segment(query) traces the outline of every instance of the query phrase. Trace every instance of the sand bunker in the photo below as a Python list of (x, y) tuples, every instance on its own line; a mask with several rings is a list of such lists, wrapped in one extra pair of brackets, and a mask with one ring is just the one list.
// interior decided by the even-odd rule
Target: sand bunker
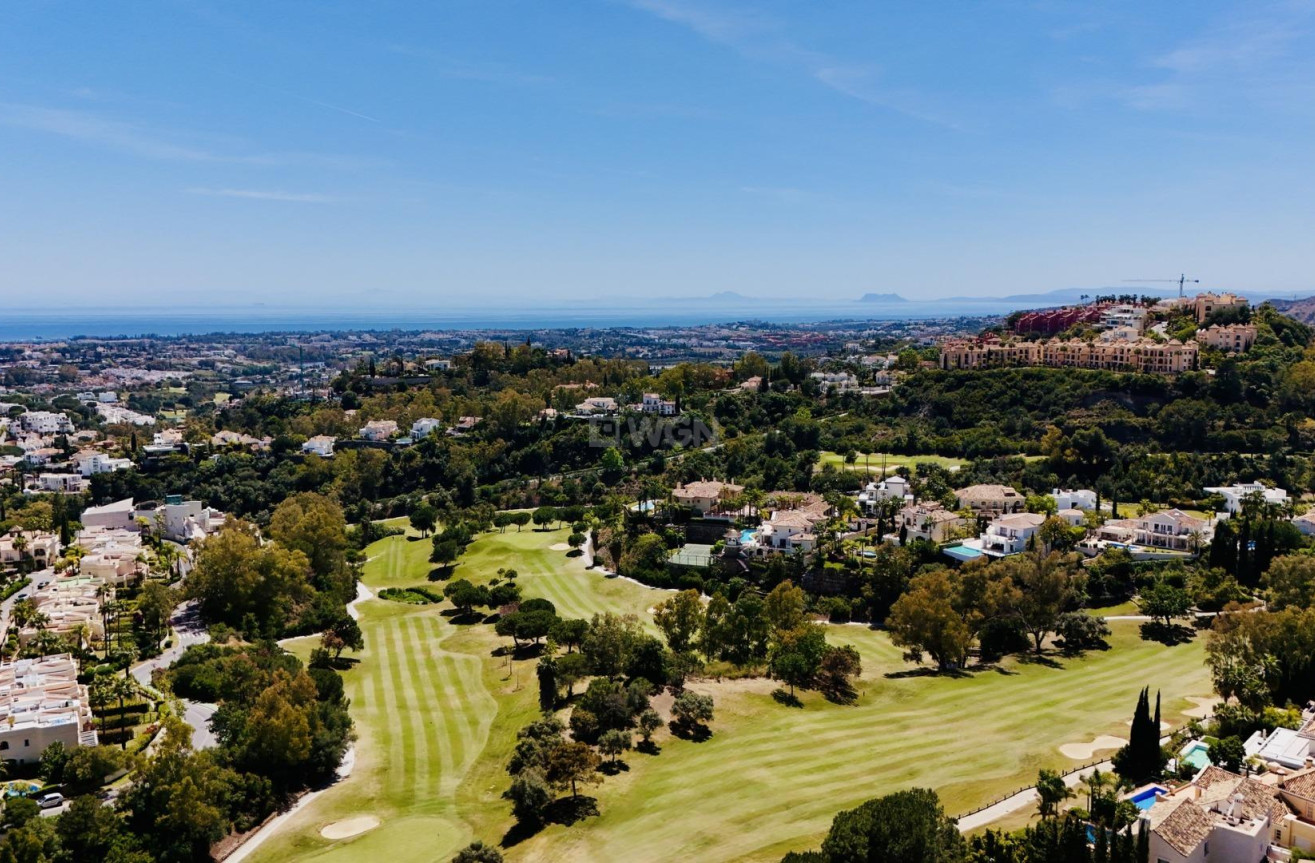
[(557, 551), (567, 551), (571, 549), (570, 545), (566, 543), (556, 543), (550, 546), (550, 550)]
[(1070, 743), (1060, 746), (1059, 750), (1064, 756), (1072, 759), (1084, 761), (1090, 759), (1097, 751), (1121, 748), (1127, 742), (1122, 739), (1108, 735), (1102, 735), (1089, 742), (1083, 743)]
[(1195, 718), (1207, 718), (1213, 715), (1214, 709), (1220, 702), (1220, 699), (1216, 697), (1189, 697), (1186, 698), (1197, 706), (1183, 711), (1184, 715)]
[(326, 826), (320, 831), (323, 838), (331, 840), (339, 840), (349, 838), (361, 834), (377, 827), (380, 822), (377, 817), (370, 815), (364, 815), (332, 823)]

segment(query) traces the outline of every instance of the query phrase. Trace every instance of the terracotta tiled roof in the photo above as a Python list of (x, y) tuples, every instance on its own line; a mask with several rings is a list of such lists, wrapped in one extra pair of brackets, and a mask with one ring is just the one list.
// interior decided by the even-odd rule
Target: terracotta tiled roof
[(1162, 806), (1173, 806), (1173, 808), (1152, 827), (1153, 832), (1160, 836), (1164, 841), (1185, 857), (1191, 855), (1200, 843), (1209, 837), (1214, 825), (1214, 821), (1205, 809), (1186, 799), (1182, 799), (1174, 806), (1172, 801), (1164, 801), (1156, 804), (1151, 811)]
[(1300, 772), (1292, 774), (1281, 781), (1280, 786), (1283, 791), (1308, 800), (1315, 800), (1315, 769), (1308, 768)]

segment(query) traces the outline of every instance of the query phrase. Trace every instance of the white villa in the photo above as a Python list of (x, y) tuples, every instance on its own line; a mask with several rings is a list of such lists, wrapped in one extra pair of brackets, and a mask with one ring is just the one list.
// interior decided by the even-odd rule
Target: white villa
[(1028, 542), (1035, 536), (1046, 517), (1035, 513), (1020, 512), (1000, 516), (991, 522), (980, 538), (983, 552), (989, 556), (1002, 557), (1020, 553), (1026, 550)]
[(947, 509), (937, 502), (923, 502), (905, 506), (900, 513), (900, 521), (907, 541), (924, 540), (939, 544), (949, 541), (962, 533), (967, 527), (967, 521), (957, 513)]
[(1095, 510), (1097, 505), (1097, 495), (1095, 491), (1085, 489), (1073, 490), (1056, 488), (1050, 493), (1050, 497), (1054, 499), (1059, 510), (1073, 509), (1084, 510)]
[(362, 439), (376, 442), (385, 441), (394, 436), (398, 433), (398, 423), (393, 420), (371, 420), (365, 426), (359, 429), (359, 435)]
[(325, 458), (332, 457), (334, 450), (334, 445), (336, 442), (336, 437), (325, 435), (317, 435), (310, 438), (302, 444), (302, 451), (306, 453), (311, 453)]
[(37, 762), (50, 743), (61, 742), (67, 749), (97, 745), (98, 740), (89, 703), (87, 688), (77, 682), (77, 665), (71, 655), (61, 654), (39, 658), (26, 659), (0, 664), (0, 759), (20, 764)]
[(1196, 552), (1213, 537), (1213, 529), (1210, 522), (1187, 514), (1176, 508), (1133, 519), (1109, 520), (1096, 530), (1094, 539), (1101, 541), (1186, 552)]
[(908, 480), (901, 476), (893, 475), (878, 482), (869, 482), (863, 490), (858, 494), (858, 504), (861, 511), (869, 512), (882, 500), (895, 500), (911, 503), (914, 499)]
[(118, 585), (127, 583), (137, 576), (140, 568), (138, 559), (142, 552), (141, 533), (126, 529), (109, 529), (97, 527), (80, 530), (75, 544), (85, 552), (78, 566), (80, 574), (106, 584)]
[(30, 560), (40, 567), (49, 566), (60, 554), (60, 544), (58, 534), (32, 531), (17, 531), (0, 536), (0, 564), (9, 565), (16, 565), (25, 560)]
[(1213, 765), (1203, 769), (1192, 782), (1171, 793), (1158, 793), (1154, 804), (1141, 817), (1150, 829), (1150, 859), (1167, 863), (1226, 863), (1290, 859), (1289, 854), (1279, 849), (1295, 848), (1305, 851), (1315, 848), (1315, 771), (1308, 767), (1284, 777), (1271, 773), (1260, 778), (1244, 777)]
[(644, 393), (639, 407), (642, 412), (654, 414), (661, 416), (674, 416), (678, 413), (676, 402), (672, 400), (663, 399), (658, 393)]
[(1203, 491), (1213, 494), (1218, 494), (1224, 497), (1226, 511), (1235, 514), (1242, 510), (1244, 502), (1252, 495), (1258, 495), (1266, 503), (1278, 505), (1284, 505), (1288, 499), (1287, 491), (1280, 488), (1267, 486), (1259, 482), (1238, 483), (1231, 486), (1221, 487), (1205, 487)]
[(35, 411), (27, 411), (19, 416), (19, 424), (24, 430), (44, 435), (49, 434), (66, 434), (74, 431), (74, 426), (70, 419), (63, 412)]
[(619, 404), (611, 397), (596, 396), (587, 398), (575, 406), (575, 410), (578, 414), (591, 415), (598, 414), (605, 415), (614, 414), (619, 411)]
[(134, 464), (129, 458), (119, 457), (112, 457), (105, 453), (97, 451), (83, 451), (74, 456), (74, 460), (78, 465), (81, 475), (85, 477), (133, 468)]
[(1022, 512), (1025, 506), (1026, 499), (1024, 495), (1012, 487), (995, 484), (978, 484), (954, 491), (957, 510), (971, 509), (979, 515), (988, 515), (992, 516)]
[(715, 481), (696, 481), (677, 486), (672, 492), (672, 498), (676, 503), (688, 506), (700, 515), (705, 516), (720, 509), (726, 499), (739, 494), (744, 490), (743, 486), (713, 480)]
[(412, 425), (410, 435), (413, 439), (418, 440), (429, 436), (443, 427), (440, 419), (429, 417), (424, 417), (414, 421)]

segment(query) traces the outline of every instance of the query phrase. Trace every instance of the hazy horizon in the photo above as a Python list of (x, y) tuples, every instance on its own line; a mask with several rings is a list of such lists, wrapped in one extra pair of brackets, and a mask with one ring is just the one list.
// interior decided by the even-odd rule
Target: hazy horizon
[(1189, 6), (1069, 3), (815, 7), (781, 1), (587, 0), (571, 3), (314, 4), (297, 10), (261, 3), (54, 4), (17, 0), (0, 8), (0, 290), (12, 306), (33, 309), (240, 307), (257, 301), (288, 308), (487, 307), (595, 301), (615, 306), (730, 291), (775, 302), (844, 303), (868, 293), (899, 293), (912, 300), (1108, 289), (1130, 279), (1201, 277), (1200, 288), (1287, 297), (1312, 293), (1305, 249), (1313, 232), (1315, 3), (1206, 2)]

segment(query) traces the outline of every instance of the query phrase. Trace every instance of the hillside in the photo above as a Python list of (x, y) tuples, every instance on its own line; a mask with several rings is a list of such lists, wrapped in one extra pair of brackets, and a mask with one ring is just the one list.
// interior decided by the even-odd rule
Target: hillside
[(1306, 324), (1315, 324), (1315, 296), (1291, 300), (1272, 299), (1268, 301), (1278, 310)]

